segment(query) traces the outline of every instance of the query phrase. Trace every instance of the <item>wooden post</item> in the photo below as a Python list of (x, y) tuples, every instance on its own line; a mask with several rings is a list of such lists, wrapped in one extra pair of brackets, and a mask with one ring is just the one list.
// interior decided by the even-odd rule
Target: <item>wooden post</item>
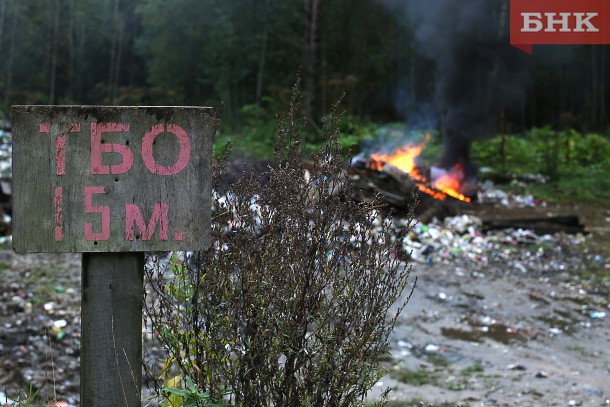
[(81, 349), (81, 405), (87, 407), (110, 406), (140, 407), (141, 403), (142, 368), (142, 323), (144, 251), (201, 250), (210, 246), (211, 178), (212, 141), (217, 123), (215, 109), (203, 107), (64, 106), (13, 106), (13, 244), (16, 252), (82, 252)]
[(141, 406), (142, 363), (142, 318), (144, 253), (83, 253), (82, 278), (81, 322), (82, 326), (81, 341), (81, 405), (90, 407), (105, 406), (124, 406), (128, 407)]

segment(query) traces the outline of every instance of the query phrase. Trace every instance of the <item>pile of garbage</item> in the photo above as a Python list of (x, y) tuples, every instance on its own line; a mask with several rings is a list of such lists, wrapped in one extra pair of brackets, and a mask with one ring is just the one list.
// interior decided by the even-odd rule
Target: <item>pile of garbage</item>
[[(508, 272), (559, 272), (573, 270), (581, 264), (582, 260), (566, 252), (566, 246), (582, 248), (586, 238), (583, 234), (552, 234), (538, 235), (534, 231), (517, 228), (485, 232), (481, 231), (482, 219), (471, 215), (462, 215), (454, 217), (447, 217), (442, 222), (436, 219), (427, 224), (416, 224), (402, 240), (402, 247), (412, 260), (422, 264), (457, 263), (478, 269), (491, 267)], [(610, 260), (597, 255), (589, 259), (599, 265), (610, 269)]]
[(478, 197), (478, 202), (484, 204), (490, 204), (499, 205), (510, 208), (539, 207), (547, 207), (547, 201), (534, 198), (531, 194), (525, 195), (510, 194), (503, 190), (498, 188), (492, 181), (487, 180), (479, 184)]
[[(543, 273), (566, 272), (582, 269), (585, 262), (592, 266), (610, 269), (610, 259), (583, 250), (587, 238), (581, 233), (560, 233), (546, 234), (538, 233), (533, 229), (528, 229), (515, 227), (496, 230), (487, 230), (482, 219), (476, 216), (464, 214), (459, 216), (447, 217), (442, 220), (434, 218), (429, 223), (415, 222), (406, 218), (387, 218), (378, 210), (370, 215), (375, 219), (372, 224), (375, 229), (367, 238), (374, 238), (382, 232), (383, 226), (390, 225), (390, 239), (397, 244), (396, 257), (402, 260), (429, 265), (441, 264), (454, 264), (477, 271), (492, 269), (507, 273), (521, 273), (532, 272)], [(251, 198), (250, 207), (253, 226), (261, 223), (260, 207), (256, 202), (256, 198)], [(364, 236), (347, 236), (355, 251), (371, 242), (358, 240)], [(215, 195), (217, 205), (226, 207), (214, 208), (224, 212), (229, 209), (226, 205), (230, 195), (224, 196)], [(225, 231), (241, 229), (239, 220), (237, 216), (225, 225)], [(574, 256), (575, 252), (585, 253), (581, 256)], [(341, 221), (335, 227), (342, 228)]]

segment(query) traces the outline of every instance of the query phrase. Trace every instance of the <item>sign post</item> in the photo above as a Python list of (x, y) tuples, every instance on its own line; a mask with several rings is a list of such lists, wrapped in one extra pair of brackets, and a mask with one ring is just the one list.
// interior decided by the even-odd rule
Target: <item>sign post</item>
[(14, 185), (13, 240), (15, 252), (83, 252), (81, 314), (81, 405), (94, 406), (116, 405), (139, 406), (141, 395), (143, 270), (145, 251), (198, 250), (209, 247), (212, 141), (216, 122), (214, 109), (198, 107), (111, 107), (89, 106), (13, 106), (13, 181)]
[(142, 313), (144, 253), (83, 253), (81, 315), (81, 406), (140, 406), (142, 376), (141, 372), (142, 360)]

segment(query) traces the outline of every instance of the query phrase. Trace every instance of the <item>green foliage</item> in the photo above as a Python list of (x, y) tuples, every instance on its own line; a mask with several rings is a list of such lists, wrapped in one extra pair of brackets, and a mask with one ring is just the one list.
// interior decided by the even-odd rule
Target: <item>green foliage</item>
[[(277, 129), (276, 115), (273, 109), (280, 109), (279, 105), (273, 108), (263, 108), (257, 105), (245, 105), (239, 112), (240, 120), (238, 124), (223, 126), (216, 138), (214, 145), (215, 152), (218, 157), (228, 141), (233, 143), (232, 156), (245, 157), (257, 160), (273, 158), (274, 135)], [(338, 139), (340, 153), (345, 157), (350, 157), (355, 154), (360, 146), (369, 144), (375, 140), (376, 134), (381, 126), (373, 122), (353, 116), (348, 115), (338, 118), (337, 124), (339, 132)], [(312, 155), (320, 151), (326, 143), (323, 132), (307, 127), (301, 130), (305, 155)], [(324, 120), (331, 120), (332, 116), (326, 116)], [(440, 147), (434, 150), (438, 151)]]
[[(344, 156), (348, 157), (356, 152), (359, 146), (373, 141), (376, 133), (379, 129), (379, 125), (368, 120), (349, 115), (339, 117), (337, 123), (338, 139), (340, 151)], [(307, 141), (305, 148), (307, 152), (312, 154), (319, 151), (323, 147), (326, 142), (321, 132), (321, 136), (310, 136)], [(331, 120), (332, 116), (326, 116), (325, 120)]]
[[(12, 104), (66, 104), (217, 105), (224, 101), (226, 116), (232, 121), (240, 121), (240, 111), (244, 106), (255, 105), (274, 111), (273, 105), (289, 100), (291, 80), (300, 65), (313, 77), (307, 92), (316, 95), (316, 114), (310, 118), (316, 127), (329, 111), (333, 101), (346, 94), (344, 107), (351, 116), (373, 117), (378, 121), (401, 120), (420, 110), (421, 103), (433, 97), (438, 74), (432, 61), (419, 49), (416, 34), (401, 2), (336, 0), (320, 3), (315, 22), (301, 0), (175, 0), (170, 2), (159, 0), (2, 0), (0, 4), (0, 113), (7, 119)], [(548, 122), (599, 130), (609, 125), (604, 102), (608, 92), (604, 77), (608, 76), (610, 67), (604, 63), (608, 47), (586, 47), (574, 51), (574, 62), (567, 71), (554, 65), (533, 65), (530, 71), (535, 87), (521, 117), (502, 116), (507, 125), (528, 127)], [(549, 139), (548, 171), (553, 171), (553, 140)], [(309, 28), (317, 33), (317, 39), (309, 42), (304, 34)], [(317, 132), (311, 142), (318, 145)]]
[(610, 158), (610, 141), (608, 137), (605, 137), (599, 134), (593, 134), (581, 135), (574, 132), (571, 139), (569, 140), (569, 144), (573, 158), (577, 166), (597, 167), (607, 165)]
[(212, 400), (208, 392), (203, 392), (195, 386), (191, 378), (187, 376), (184, 381), (186, 385), (186, 389), (182, 389), (173, 387), (164, 387), (163, 391), (167, 396), (168, 406), (175, 407), (181, 406), (182, 407), (221, 407), (226, 405), (222, 402), (217, 403)]
[(572, 129), (563, 131), (553, 131), (549, 125), (543, 128), (535, 128), (525, 135), (500, 135), (488, 140), (473, 143), (473, 158), (482, 165), (494, 167), (500, 165), (502, 169), (509, 169), (518, 174), (536, 172), (552, 176), (556, 176), (561, 172), (573, 170), (579, 167), (606, 167), (610, 160), (610, 139), (598, 134), (581, 134)]
[(560, 131), (552, 130), (549, 126), (542, 128), (536, 128), (524, 135), (500, 135), (488, 140), (473, 143), (472, 152), (473, 159), (480, 165), (494, 168), (493, 177), (512, 175), (518, 177), (525, 174), (543, 174), (550, 177), (549, 181), (543, 184), (515, 184), (509, 187), (518, 193), (532, 193), (538, 197), (551, 200), (567, 202), (601, 202), (610, 200), (610, 179), (606, 176), (610, 170), (610, 138), (597, 134), (581, 134), (572, 129)]
[(241, 125), (224, 126), (221, 130), (215, 141), (215, 151), (218, 156), (228, 141), (234, 145), (232, 153), (234, 156), (245, 157), (259, 160), (272, 158), (273, 154), (274, 136), (277, 126), (273, 115), (267, 110), (255, 104), (252, 104), (241, 107), (240, 111)]

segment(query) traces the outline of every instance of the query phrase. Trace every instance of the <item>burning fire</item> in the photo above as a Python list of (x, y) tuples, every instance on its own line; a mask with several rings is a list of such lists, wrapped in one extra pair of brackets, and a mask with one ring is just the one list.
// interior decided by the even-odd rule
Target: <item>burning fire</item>
[(430, 177), (435, 179), (430, 182), (431, 188), (425, 184), (429, 181), (418, 167), (415, 160), (421, 153), (425, 145), (430, 139), (429, 133), (423, 142), (417, 145), (407, 145), (400, 147), (394, 152), (390, 154), (374, 153), (370, 155), (371, 160), (370, 167), (381, 172), (385, 163), (390, 164), (409, 174), (409, 175), (417, 184), (419, 190), (430, 195), (436, 199), (443, 200), (448, 195), (452, 197), (469, 203), (472, 200), (459, 192), (461, 183), (464, 178), (464, 172), (462, 166), (458, 163), (453, 168), (437, 177)]
[(421, 173), (415, 162), (416, 157), (420, 155), (424, 146), (430, 139), (429, 133), (426, 137), (425, 141), (415, 146), (411, 145), (407, 145), (400, 147), (392, 154), (387, 154), (375, 153), (371, 154), (371, 168), (381, 171), (384, 163), (389, 163), (407, 173), (416, 181), (425, 182), (425, 178)]

